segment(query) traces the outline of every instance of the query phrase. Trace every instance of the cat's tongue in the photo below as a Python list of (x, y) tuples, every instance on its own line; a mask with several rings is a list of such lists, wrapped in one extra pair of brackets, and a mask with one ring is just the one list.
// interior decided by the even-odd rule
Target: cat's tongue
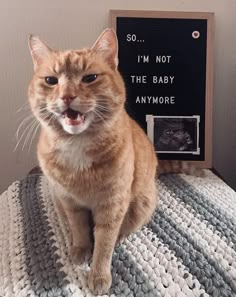
[(68, 125), (70, 125), (74, 126), (79, 125), (84, 122), (84, 115), (77, 111), (73, 110), (69, 108), (70, 109), (68, 109), (62, 114), (64, 119), (65, 119), (65, 123)]

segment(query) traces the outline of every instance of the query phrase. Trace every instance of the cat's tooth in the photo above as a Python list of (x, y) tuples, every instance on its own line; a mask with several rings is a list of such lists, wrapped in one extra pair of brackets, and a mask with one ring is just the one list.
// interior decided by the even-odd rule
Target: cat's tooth
[(77, 121), (78, 120), (84, 121), (84, 115), (79, 113), (77, 117)]

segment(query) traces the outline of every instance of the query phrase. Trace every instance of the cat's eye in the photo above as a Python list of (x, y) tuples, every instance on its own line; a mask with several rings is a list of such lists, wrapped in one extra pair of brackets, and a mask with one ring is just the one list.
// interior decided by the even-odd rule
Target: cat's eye
[(58, 82), (58, 78), (53, 76), (47, 76), (49, 77), (45, 77), (45, 82), (49, 85), (56, 85)]
[(90, 83), (96, 80), (98, 76), (97, 74), (88, 74), (90, 75), (86, 75), (82, 77), (82, 82), (85, 83)]

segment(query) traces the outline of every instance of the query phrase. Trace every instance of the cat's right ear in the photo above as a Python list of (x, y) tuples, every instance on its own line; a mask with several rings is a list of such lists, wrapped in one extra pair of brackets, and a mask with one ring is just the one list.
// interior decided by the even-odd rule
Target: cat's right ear
[(104, 30), (95, 43), (92, 48), (95, 52), (102, 56), (111, 67), (116, 69), (118, 65), (118, 42), (116, 34), (114, 30), (109, 28), (105, 30)]
[(32, 58), (35, 72), (36, 70), (39, 66), (41, 64), (46, 60), (52, 51), (49, 47), (36, 36), (30, 35), (28, 41), (28, 43)]

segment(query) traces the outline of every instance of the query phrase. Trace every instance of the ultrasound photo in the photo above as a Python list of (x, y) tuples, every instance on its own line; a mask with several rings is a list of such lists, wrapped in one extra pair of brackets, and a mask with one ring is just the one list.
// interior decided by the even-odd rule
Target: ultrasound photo
[(162, 153), (188, 153), (199, 154), (199, 120), (199, 116), (187, 117), (170, 117), (154, 116), (153, 137), (153, 141), (157, 152)]

